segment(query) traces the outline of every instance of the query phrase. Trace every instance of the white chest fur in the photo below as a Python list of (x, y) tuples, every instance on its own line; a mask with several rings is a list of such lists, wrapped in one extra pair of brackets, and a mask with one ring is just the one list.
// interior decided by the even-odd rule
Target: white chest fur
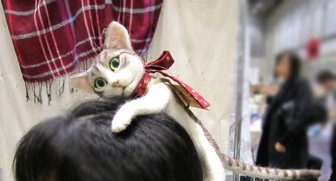
[(203, 169), (204, 176), (204, 180), (211, 181), (221, 181), (225, 180), (225, 172), (220, 159), (217, 154), (215, 150), (207, 139), (201, 127), (195, 122), (178, 102), (175, 97), (174, 98), (172, 94), (172, 97), (168, 104), (167, 109), (167, 113), (175, 120), (187, 131), (191, 138), (197, 150), (199, 156), (201, 160)]

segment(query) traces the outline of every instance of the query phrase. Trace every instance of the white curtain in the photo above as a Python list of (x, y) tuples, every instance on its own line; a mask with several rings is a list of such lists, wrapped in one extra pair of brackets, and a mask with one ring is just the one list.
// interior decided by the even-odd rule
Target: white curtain
[[(208, 99), (212, 105), (208, 111), (198, 110), (194, 110), (197, 114), (204, 122), (221, 147), (222, 151), (227, 152), (228, 135), (230, 122), (230, 115), (233, 111), (233, 90), (235, 78), (234, 73), (236, 69), (235, 64), (237, 57), (238, 11), (238, 1), (224, 0), (165, 0), (159, 22), (155, 35), (148, 54), (148, 59), (155, 58), (159, 56), (162, 51), (166, 49), (171, 51), (176, 61), (170, 72), (175, 75), (177, 75), (184, 81), (200, 92), (204, 97)], [(42, 105), (33, 103), (34, 101), (26, 102), (24, 85), (6, 23), (2, 6), (0, 5), (0, 123), (0, 167), (3, 181), (9, 181), (13, 180), (11, 167), (14, 153), (18, 141), (32, 126), (46, 118), (54, 116), (58, 114), (63, 114), (72, 104), (82, 100), (84, 96), (79, 93), (70, 94), (67, 82), (64, 94), (60, 97), (56, 95), (56, 91), (53, 91), (53, 98), (50, 107), (45, 100)], [(53, 89), (57, 89), (57, 80), (54, 81)]]
[(224, 0), (166, 0), (164, 2), (157, 28), (148, 55), (148, 59), (157, 58), (164, 49), (170, 50), (176, 62), (172, 67), (170, 72), (179, 77), (198, 91), (211, 103), (209, 111), (194, 109), (196, 113), (210, 131), (218, 143), (222, 151), (226, 152), (228, 140), (230, 120), (230, 114), (233, 110), (233, 103), (234, 87), (237, 53), (238, 27), (238, 1)]

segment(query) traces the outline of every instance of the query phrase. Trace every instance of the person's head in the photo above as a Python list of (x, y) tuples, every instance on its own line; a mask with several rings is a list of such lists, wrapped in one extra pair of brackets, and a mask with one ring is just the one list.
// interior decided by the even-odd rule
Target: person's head
[(280, 53), (276, 56), (276, 61), (275, 65), (274, 74), (275, 78), (284, 80), (288, 80), (293, 79), (299, 76), (300, 72), (301, 65), (301, 61), (298, 55), (293, 52), (289, 51), (285, 51)]
[(17, 149), (13, 165), (16, 179), (18, 181), (122, 181), (198, 181), (202, 180), (202, 174), (201, 165), (195, 148), (190, 138), (184, 129), (168, 116), (163, 114), (136, 117), (128, 129), (118, 134), (111, 133), (111, 121), (116, 110), (125, 100), (112, 100), (110, 101), (93, 101), (82, 104), (77, 107), (67, 115), (54, 118), (39, 124), (30, 130), (22, 139)]
[(321, 86), (326, 90), (332, 90), (334, 89), (336, 85), (336, 80), (335, 82), (336, 78), (335, 76), (331, 71), (327, 70), (323, 70), (321, 71), (317, 74), (316, 79), (317, 83)]

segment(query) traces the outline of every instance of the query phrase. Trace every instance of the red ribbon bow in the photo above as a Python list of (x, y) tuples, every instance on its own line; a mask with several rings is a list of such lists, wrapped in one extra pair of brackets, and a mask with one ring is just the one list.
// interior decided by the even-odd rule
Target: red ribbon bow
[(144, 68), (145, 66), (145, 72), (135, 91), (135, 96), (138, 97), (143, 96), (145, 93), (148, 85), (151, 80), (150, 72), (151, 73), (159, 73), (165, 77), (167, 77), (172, 80), (179, 84), (188, 95), (197, 103), (199, 108), (205, 109), (210, 106), (209, 102), (208, 102), (197, 92), (189, 86), (177, 78), (162, 71), (168, 69), (174, 64), (174, 60), (169, 51), (164, 51), (160, 57), (153, 61), (152, 61), (145, 63)]

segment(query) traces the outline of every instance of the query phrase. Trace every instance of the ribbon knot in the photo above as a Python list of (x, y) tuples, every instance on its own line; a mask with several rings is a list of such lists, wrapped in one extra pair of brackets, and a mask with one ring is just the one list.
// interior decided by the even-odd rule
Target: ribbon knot
[(160, 56), (160, 57), (155, 60), (145, 63), (145, 67), (146, 71), (160, 71), (169, 69), (174, 63), (174, 60), (169, 51), (164, 51)]
[[(135, 95), (136, 97), (140, 97), (144, 95), (146, 91), (147, 87), (150, 82), (152, 78), (151, 79), (150, 73), (160, 73), (166, 81), (167, 79), (169, 83), (174, 92), (178, 92), (178, 97), (184, 101), (189, 106), (191, 106), (200, 108), (205, 109), (211, 105), (197, 92), (189, 86), (177, 78), (165, 72), (163, 72), (163, 70), (167, 70), (174, 64), (174, 60), (169, 51), (164, 51), (161, 55), (160, 57), (155, 60), (148, 62), (144, 64), (145, 70), (145, 72), (137, 87), (135, 91)], [(178, 83), (176, 84), (172, 83), (174, 82)]]

